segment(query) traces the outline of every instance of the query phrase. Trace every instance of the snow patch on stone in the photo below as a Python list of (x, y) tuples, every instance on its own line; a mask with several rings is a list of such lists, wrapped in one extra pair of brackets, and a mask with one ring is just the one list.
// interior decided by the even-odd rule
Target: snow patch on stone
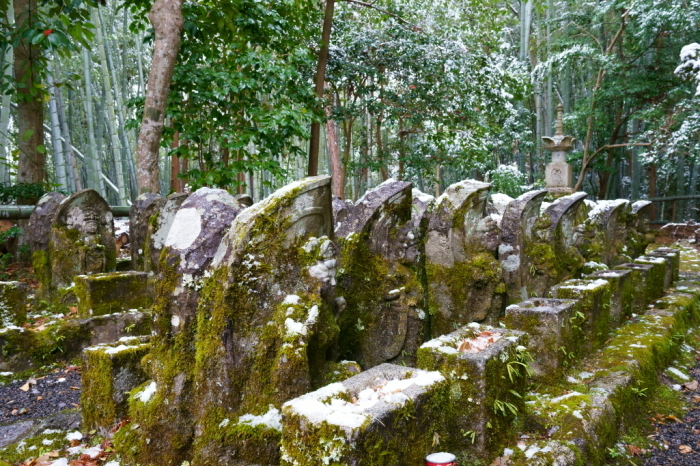
[(201, 232), (201, 217), (197, 209), (193, 208), (179, 209), (176, 214), (166, 240), (165, 245), (173, 248), (182, 250), (187, 248), (192, 245), (199, 236)]

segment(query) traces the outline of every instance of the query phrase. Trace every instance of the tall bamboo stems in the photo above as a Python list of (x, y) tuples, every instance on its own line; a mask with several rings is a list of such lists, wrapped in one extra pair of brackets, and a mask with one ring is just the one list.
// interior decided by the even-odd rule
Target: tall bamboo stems
[(96, 30), (96, 37), (98, 44), (101, 66), (105, 91), (105, 106), (107, 113), (107, 124), (111, 139), (113, 151), (116, 176), (116, 181), (119, 192), (119, 201), (125, 206), (127, 202), (127, 195), (125, 187), (125, 181), (120, 151), (120, 145), (118, 133), (114, 127), (114, 123), (117, 119), (115, 112), (114, 104), (115, 100), (107, 62), (106, 51), (99, 13), (96, 8), (92, 10), (92, 20), (97, 25)]

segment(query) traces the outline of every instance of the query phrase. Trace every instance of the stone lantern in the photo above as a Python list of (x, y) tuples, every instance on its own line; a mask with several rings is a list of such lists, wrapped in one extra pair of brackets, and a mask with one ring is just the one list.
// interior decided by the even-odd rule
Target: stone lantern
[(573, 193), (573, 172), (571, 167), (566, 161), (566, 154), (573, 149), (573, 143), (575, 139), (571, 136), (565, 136), (563, 129), (563, 105), (560, 103), (557, 107), (557, 111), (556, 130), (554, 136), (550, 137), (546, 136), (541, 138), (545, 143), (545, 149), (552, 151), (552, 161), (546, 166), (545, 173), (546, 189), (551, 193), (555, 195), (564, 195)]

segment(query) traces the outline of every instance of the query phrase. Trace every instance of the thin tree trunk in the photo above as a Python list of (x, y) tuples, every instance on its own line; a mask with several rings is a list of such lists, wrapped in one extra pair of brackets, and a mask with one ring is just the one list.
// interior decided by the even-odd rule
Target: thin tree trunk
[(137, 154), (137, 178), (139, 194), (147, 192), (157, 193), (159, 189), (159, 174), (158, 155), (163, 129), (168, 95), (181, 39), (181, 34), (183, 25), (182, 0), (155, 0), (149, 15), (150, 20), (155, 32), (155, 38), (152, 64), (149, 76), (142, 123), (138, 139)]
[[(319, 100), (323, 97), (325, 79), (332, 25), (335, 0), (326, 0), (324, 19), (322, 30), (322, 38), (319, 51), (319, 56), (315, 79), (315, 94)], [(318, 173), (318, 160), (320, 144), (320, 122), (313, 122), (311, 126), (311, 132), (309, 146), (308, 176), (316, 176)]]
[[(341, 183), (344, 177), (344, 170), (341, 162), (336, 125), (335, 121), (329, 118), (326, 122), (326, 132), (329, 149), (330, 159), (330, 165), (332, 188), (333, 195), (344, 199), (344, 187)], [(327, 114), (330, 115), (327, 108)]]
[[(180, 180), (178, 176), (180, 172), (180, 156), (173, 154), (171, 157), (171, 174), (170, 187), (171, 191), (176, 192), (181, 192)], [(175, 130), (173, 137), (173, 141), (170, 148), (174, 149), (179, 147), (179, 132)]]
[[(0, 183), (5, 183), (9, 182), (9, 171), (7, 167), (10, 159), (11, 153), (9, 145), (9, 136), (8, 132), (11, 110), (11, 95), (5, 92), (2, 97), (2, 106), (0, 110), (0, 139)], [(4, 51), (2, 66), (1, 71), (9, 82), (12, 78), (12, 70), (14, 59), (13, 48), (9, 45)], [(8, 4), (7, 9), (7, 19), (9, 27), (12, 27), (14, 20), (13, 4)]]
[[(14, 72), (16, 82), (24, 86), (17, 88), (18, 105), (17, 116), (17, 125), (19, 136), (18, 182), (41, 183), (46, 180), (46, 169), (43, 122), (44, 118), (44, 107), (41, 95), (31, 96), (31, 89), (33, 85), (38, 84), (39, 76), (35, 73), (36, 61), (40, 58), (41, 51), (39, 47), (30, 44), (27, 38), (21, 37), (14, 53)], [(33, 23), (37, 8), (37, 0), (13, 0), (15, 19), (17, 28), (21, 28), (27, 23)], [(18, 203), (27, 202), (27, 199), (19, 199)]]
[(52, 151), (56, 181), (62, 190), (71, 191), (71, 187), (68, 182), (63, 147), (61, 140), (61, 136), (56, 103), (56, 89), (53, 77), (50, 73), (47, 76), (47, 82), (50, 96), (49, 103), (49, 112), (51, 133)]
[(79, 170), (78, 170), (76, 158), (74, 154), (70, 131), (68, 126), (68, 122), (66, 118), (62, 95), (62, 88), (55, 87), (55, 93), (57, 110), (59, 122), (64, 141), (64, 156), (67, 166), (67, 175), (70, 170), (72, 177), (72, 186), (75, 191), (83, 190)]
[(93, 103), (92, 99), (93, 95), (90, 67), (91, 62), (88, 50), (83, 48), (83, 69), (85, 85), (85, 91), (84, 102), (87, 124), (88, 149), (86, 154), (87, 178), (87, 186), (98, 191), (104, 196), (104, 186), (101, 182), (101, 162), (98, 155), (95, 139)]

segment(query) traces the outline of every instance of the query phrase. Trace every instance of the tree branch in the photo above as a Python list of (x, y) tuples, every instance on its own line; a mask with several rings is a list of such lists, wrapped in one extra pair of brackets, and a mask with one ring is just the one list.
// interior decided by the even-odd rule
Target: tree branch
[(417, 27), (407, 20), (400, 16), (378, 7), (372, 4), (368, 3), (358, 0), (340, 0), (346, 2), (355, 4), (376, 10), (384, 14), (386, 14), (401, 21), (406, 24)]

